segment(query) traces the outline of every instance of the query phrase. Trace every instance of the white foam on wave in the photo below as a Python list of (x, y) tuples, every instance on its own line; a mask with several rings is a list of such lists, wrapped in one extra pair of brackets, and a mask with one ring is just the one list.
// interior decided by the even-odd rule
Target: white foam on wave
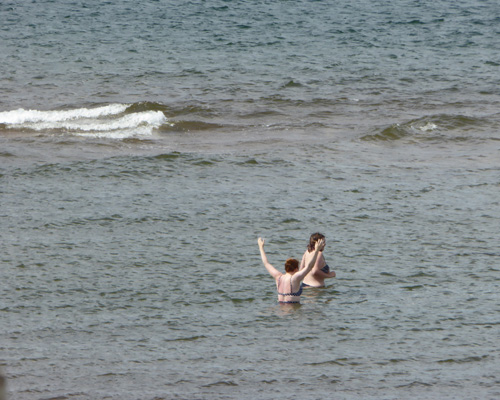
[(167, 120), (161, 111), (147, 111), (126, 115), (121, 117), (110, 119), (88, 118), (81, 118), (69, 120), (55, 121), (44, 121), (42, 122), (17, 124), (27, 128), (39, 131), (48, 130), (64, 129), (69, 131), (88, 132), (94, 131), (98, 132), (118, 130), (148, 125), (159, 126)]
[(0, 123), (17, 125), (18, 124), (42, 122), (53, 122), (66, 121), (81, 118), (96, 118), (123, 113), (130, 105), (126, 104), (113, 104), (89, 109), (87, 108), (81, 108), (70, 110), (49, 111), (29, 110), (22, 109), (0, 112)]
[(64, 128), (78, 133), (78, 135), (85, 136), (115, 138), (125, 138), (135, 136), (144, 136), (151, 135), (153, 130), (168, 122), (167, 119), (161, 111), (146, 111), (127, 115), (110, 121), (81, 121), (77, 124), (69, 124)]
[(62, 132), (82, 136), (109, 138), (124, 138), (138, 136), (151, 135), (153, 130), (168, 122), (164, 114), (160, 111), (145, 111), (122, 115), (130, 105), (124, 104), (113, 104), (95, 108), (80, 108), (71, 110), (51, 111), (27, 110), (21, 109), (10, 111), (0, 112), (0, 123), (11, 129), (25, 129), (49, 133)]
[(433, 131), (434, 130), (438, 128), (437, 125), (431, 122), (428, 122), (426, 125), (419, 127), (419, 130), (423, 132)]

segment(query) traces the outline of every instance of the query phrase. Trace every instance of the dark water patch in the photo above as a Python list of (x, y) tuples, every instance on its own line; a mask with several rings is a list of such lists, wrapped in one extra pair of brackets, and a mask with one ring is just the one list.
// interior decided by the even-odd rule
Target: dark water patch
[(403, 21), (398, 21), (392, 22), (394, 21), (389, 21), (389, 23), (393, 23), (396, 25), (424, 25), (427, 23), (418, 19), (411, 19), (413, 20)]
[(469, 363), (480, 362), (488, 359), (491, 356), (485, 355), (481, 356), (474, 356), (455, 359), (457, 358), (447, 359), (437, 361), (437, 363), (442, 364), (460, 364)]
[(425, 287), (422, 285), (414, 285), (412, 286), (403, 286), (402, 288), (408, 291), (412, 291), (422, 289)]
[[(201, 157), (196, 154), (188, 153), (172, 152), (151, 157), (139, 158), (138, 160), (141, 164), (140, 160), (146, 160), (151, 159), (156, 161), (158, 160), (160, 161), (179, 162), (182, 164), (198, 166), (214, 166), (224, 161), (221, 158), (212, 156)], [(161, 171), (158, 172), (161, 173)]]
[[(485, 64), (491, 66), (498, 67), (500, 66), (500, 62), (488, 61), (486, 61)], [(489, 92), (488, 94), (490, 94)]]
[(280, 223), (285, 224), (299, 223), (303, 222), (299, 220), (294, 218), (289, 218), (285, 219)]
[(316, 336), (300, 336), (302, 337), (298, 337), (291, 340), (295, 341), (304, 342), (309, 341), (313, 341), (318, 340), (318, 337)]
[(232, 303), (235, 304), (240, 304), (251, 303), (255, 301), (255, 298), (251, 297), (249, 298), (231, 298)]
[(292, 161), (287, 160), (283, 158), (272, 158), (270, 159), (261, 154), (257, 154), (255, 157), (247, 158), (243, 157), (236, 159), (227, 159), (233, 165), (239, 166), (247, 168), (258, 168), (263, 171), (263, 174), (267, 172), (271, 173), (276, 170), (280, 170), (282, 168), (293, 168), (294, 164)]
[(299, 88), (303, 86), (300, 82), (297, 82), (292, 79), (285, 83), (282, 87), (283, 89), (290, 88)]
[(196, 159), (191, 162), (192, 165), (201, 166), (211, 166), (215, 165), (218, 161), (219, 160)]
[(173, 161), (177, 160), (183, 156), (182, 153), (178, 152), (173, 152), (171, 153), (161, 154), (153, 157), (153, 159), (161, 161)]
[(215, 123), (211, 123), (202, 121), (180, 121), (176, 120), (169, 124), (165, 124), (160, 127), (160, 132), (186, 132), (211, 131), (215, 131), (220, 130), (225, 128), (229, 128), (236, 129), (229, 125), (224, 125)]
[(206, 118), (211, 118), (216, 116), (220, 113), (216, 109), (201, 103), (195, 104), (189, 104), (169, 105), (166, 112), (166, 116), (170, 118), (177, 118), (181, 116), (200, 116)]
[(125, 113), (131, 114), (138, 113), (146, 111), (160, 111), (166, 114), (168, 113), (169, 109), (166, 105), (160, 103), (145, 101), (143, 102), (138, 102), (131, 105), (127, 108), (126, 107)]
[(395, 386), (398, 388), (411, 388), (426, 387), (430, 387), (434, 385), (434, 383), (430, 383), (419, 381), (415, 381), (407, 384)]
[(207, 388), (226, 386), (224, 387), (235, 387), (239, 386), (236, 382), (232, 381), (218, 381), (216, 382), (211, 383), (201, 386)]
[(17, 178), (30, 177), (34, 177), (38, 176), (41, 177), (46, 178), (63, 175), (67, 174), (73, 171), (71, 164), (66, 165), (64, 164), (59, 164), (47, 163), (45, 164), (36, 165), (30, 168), (18, 168), (12, 171), (12, 176)]
[(351, 366), (355, 366), (362, 365), (362, 363), (358, 361), (352, 360), (354, 359), (344, 358), (337, 358), (339, 359), (317, 362), (307, 363), (307, 365), (314, 366), (324, 366), (333, 365), (344, 366), (348, 365)]
[(282, 112), (278, 110), (270, 109), (266, 109), (268, 110), (260, 110), (248, 112), (243, 113), (239, 115), (239, 118), (247, 120), (248, 119), (261, 119), (271, 117), (282, 116), (286, 116), (287, 114)]
[(15, 157), (15, 154), (12, 153), (7, 151), (0, 151), (0, 157)]
[(256, 166), (260, 164), (258, 160), (254, 158), (253, 158), (243, 161), (237, 162), (234, 164), (241, 166), (252, 167)]
[(392, 359), (386, 360), (378, 362), (375, 364), (382, 365), (387, 365), (403, 363), (410, 361), (408, 359), (394, 358)]
[(422, 271), (409, 276), (408, 278), (434, 278), (437, 276), (434, 274), (427, 273)]
[(309, 129), (313, 131), (316, 130), (320, 130), (324, 128), (328, 128), (329, 126), (329, 125), (324, 123), (318, 122), (312, 122), (308, 123), (304, 123), (302, 127), (305, 128)]

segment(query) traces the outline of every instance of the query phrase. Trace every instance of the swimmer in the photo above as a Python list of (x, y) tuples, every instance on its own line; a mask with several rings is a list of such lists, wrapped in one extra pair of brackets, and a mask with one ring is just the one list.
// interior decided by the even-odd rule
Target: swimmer
[(301, 282), (304, 278), (311, 270), (315, 264), (319, 253), (324, 247), (324, 240), (322, 239), (315, 242), (312, 253), (307, 265), (301, 271), (299, 268), (299, 264), (298, 260), (291, 258), (285, 261), (285, 275), (273, 267), (268, 261), (264, 248), (265, 241), (261, 238), (257, 238), (262, 260), (266, 269), (275, 280), (278, 294), (278, 302), (282, 304), (299, 304), (302, 291)]
[(323, 245), (317, 258), (317, 261), (310, 272), (305, 276), (302, 286), (305, 287), (325, 287), (325, 279), (337, 277), (335, 271), (331, 271), (325, 260), (323, 253), (323, 250), (325, 246), (325, 236), (320, 233), (313, 233), (311, 236), (306, 250), (302, 258), (300, 266), (300, 270), (303, 270), (309, 264), (310, 260), (314, 257), (315, 243), (320, 240), (323, 240)]

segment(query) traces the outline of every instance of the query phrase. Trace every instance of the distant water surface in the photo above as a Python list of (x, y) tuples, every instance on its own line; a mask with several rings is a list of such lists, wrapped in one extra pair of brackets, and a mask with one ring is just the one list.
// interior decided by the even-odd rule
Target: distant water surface
[[(266, 1), (244, 2), (214, 1), (71, 2), (41, 1), (2, 1), (0, 14), (0, 365), (7, 376), (9, 400), (88, 399), (100, 400), (333, 398), (340, 399), (499, 399), (500, 278), (498, 232), (500, 221), (499, 5), (493, 1), (428, 2)], [(326, 261), (338, 274), (323, 290), (306, 290), (301, 307), (289, 308), (277, 305), (274, 282), (260, 263), (256, 237), (264, 236), (270, 261), (280, 269), (287, 257), (301, 258), (310, 234), (317, 230), (327, 235)]]

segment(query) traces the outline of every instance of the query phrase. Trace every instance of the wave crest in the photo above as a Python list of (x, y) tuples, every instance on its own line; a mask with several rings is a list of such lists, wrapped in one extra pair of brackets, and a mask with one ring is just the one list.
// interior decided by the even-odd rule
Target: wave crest
[(434, 140), (438, 139), (449, 140), (465, 140), (469, 138), (475, 138), (474, 131), (479, 131), (482, 126), (485, 122), (483, 118), (479, 118), (457, 115), (441, 115), (428, 116), (403, 123), (396, 123), (382, 129), (378, 132), (363, 136), (361, 140), (374, 141), (392, 141), (406, 138), (410, 138), (416, 140)]
[(67, 134), (92, 137), (121, 139), (139, 136), (152, 135), (154, 130), (169, 123), (163, 111), (145, 108), (137, 109), (137, 106), (128, 104), (111, 104), (108, 105), (90, 108), (80, 108), (65, 110), (56, 110), (46, 111), (21, 109), (10, 111), (0, 112), (0, 122), (5, 128), (10, 130), (42, 132), (48, 134)]

